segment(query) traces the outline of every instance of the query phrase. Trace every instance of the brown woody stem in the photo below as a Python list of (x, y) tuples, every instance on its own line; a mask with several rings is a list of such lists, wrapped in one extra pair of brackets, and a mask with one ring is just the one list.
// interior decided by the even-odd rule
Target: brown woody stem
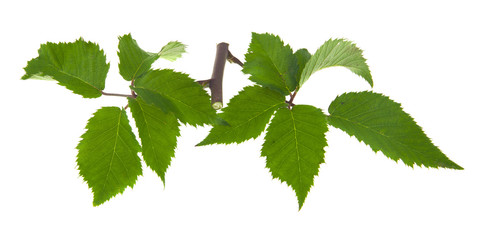
[(217, 45), (216, 55), (213, 69), (212, 76), (209, 82), (209, 87), (211, 91), (211, 103), (213, 108), (217, 110), (223, 107), (223, 97), (222, 88), (224, 69), (228, 54), (228, 44), (223, 42), (218, 44)]

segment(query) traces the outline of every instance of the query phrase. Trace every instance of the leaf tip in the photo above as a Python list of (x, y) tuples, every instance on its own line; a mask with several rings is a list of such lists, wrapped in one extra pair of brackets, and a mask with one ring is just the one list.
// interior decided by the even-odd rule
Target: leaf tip
[(208, 139), (206, 137), (205, 139), (195, 145), (195, 147), (200, 147), (212, 144), (213, 143), (209, 143), (209, 141), (205, 141)]

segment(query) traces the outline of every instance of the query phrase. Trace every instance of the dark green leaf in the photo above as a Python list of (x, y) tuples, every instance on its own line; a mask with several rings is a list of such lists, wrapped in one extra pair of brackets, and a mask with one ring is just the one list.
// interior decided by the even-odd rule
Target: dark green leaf
[(315, 72), (328, 67), (339, 66), (345, 67), (363, 78), (373, 87), (373, 82), (368, 65), (366, 64), (366, 60), (362, 54), (362, 50), (357, 47), (354, 43), (341, 39), (330, 39), (323, 44), (315, 53), (306, 64), (302, 72), (302, 74), (299, 83), (300, 88), (309, 78)]
[(169, 100), (175, 107), (174, 112), (180, 121), (195, 126), (219, 122), (215, 111), (210, 104), (210, 97), (200, 85), (190, 78), (186, 74), (175, 72), (169, 69), (165, 69), (163, 70), (152, 70), (147, 72), (145, 76), (135, 81), (135, 89), (144, 89), (156, 94), (153, 95), (145, 95), (144, 92), (137, 92), (147, 103), (152, 102), (164, 101), (162, 100), (149, 99), (153, 97), (160, 95), (164, 98)]
[(296, 75), (298, 67), (296, 58), (294, 55), (292, 50), (289, 45), (285, 45), (279, 37), (271, 34), (262, 34), (252, 33), (252, 40), (249, 47), (248, 52), (245, 56), (246, 61), (243, 68), (243, 72), (251, 75), (250, 80), (260, 85), (268, 87), (280, 92), (284, 95), (290, 94), (297, 87)]
[(232, 143), (240, 143), (249, 139), (258, 137), (265, 129), (266, 126), (274, 112), (280, 107), (286, 105), (284, 96), (277, 92), (257, 85), (258, 86), (247, 86), (237, 95), (231, 99), (227, 107), (223, 108), (223, 113), (219, 114), (221, 118), (228, 122), (230, 126), (222, 126), (218, 125), (213, 127), (207, 137), (200, 143), (196, 146), (206, 145), (216, 143), (223, 143), (227, 144)]
[(290, 110), (286, 108), (279, 109), (275, 114), (269, 127), (268, 127), (261, 153), (267, 160), (266, 166), (270, 169), (273, 177), (285, 182), (295, 190), (298, 200), (300, 210), (319, 170), (319, 165), (324, 162), (324, 149), (327, 145), (325, 134), (328, 128), (327, 127), (326, 117), (321, 110), (312, 106), (304, 105), (296, 105)]
[(65, 86), (69, 90), (86, 98), (95, 98), (101, 96), (105, 85), (105, 81), (109, 66), (106, 62), (106, 58), (103, 52), (96, 43), (87, 42), (82, 39), (79, 39), (72, 43), (50, 43), (42, 44), (38, 52), (39, 56), (29, 61), (25, 69), (26, 73), (21, 79), (52, 79), (57, 80), (59, 85)]
[(346, 93), (336, 98), (331, 104), (329, 108), (329, 124), (342, 130), (362, 141), (369, 145), (375, 153), (380, 150), (388, 157), (396, 161), (400, 159), (408, 166), (416, 165), (436, 168), (440, 167), (458, 169), (464, 169), (453, 162), (436, 147), (417, 124), (411, 116), (402, 110), (401, 105), (380, 94), (366, 91), (364, 92), (356, 92)]
[(139, 78), (149, 70), (150, 70), (152, 64), (159, 58), (163, 58), (168, 60), (173, 61), (180, 57), (185, 51), (185, 45), (177, 41), (170, 42), (166, 45), (157, 53), (146, 52), (139, 47), (136, 41), (132, 38), (131, 33), (123, 36), (119, 37), (119, 47), (118, 55), (120, 60), (119, 67), (120, 73), (124, 79), (130, 81)]
[(139, 88), (133, 87), (132, 89), (138, 94), (138, 98), (139, 98), (146, 102), (147, 104), (154, 105), (159, 108), (165, 113), (173, 112), (179, 118), (183, 118), (183, 114), (180, 111), (173, 103), (170, 99), (160, 94), (148, 89), (143, 88)]
[(146, 52), (139, 47), (136, 41), (132, 38), (131, 33), (123, 36), (119, 37), (118, 54), (120, 62), (118, 66), (121, 76), (126, 80), (130, 81), (140, 77), (151, 68), (151, 66), (159, 57), (159, 55), (155, 53)]
[(92, 118), (90, 118), (86, 127), (87, 131), (82, 135), (82, 139), (78, 145), (77, 163), (80, 174), (94, 193), (94, 199), (93, 204), (97, 206), (105, 202), (115, 195), (124, 191), (127, 186), (133, 187), (136, 181), (138, 176), (142, 174), (141, 162), (138, 153), (141, 149), (131, 129), (125, 110), (115, 107), (103, 107), (96, 112)]
[(135, 99), (129, 98), (129, 105), (137, 126), (142, 145), (142, 153), (144, 160), (149, 167), (156, 172), (165, 184), (165, 173), (170, 164), (172, 156), (173, 158), (176, 145), (178, 136), (180, 135), (179, 124), (173, 113), (165, 113), (160, 109), (154, 106), (149, 105), (140, 99)]
[(298, 66), (299, 66), (296, 76), (297, 82), (299, 82), (302, 74), (302, 72), (306, 64), (309, 60), (311, 57), (311, 55), (307, 49), (303, 48), (298, 50), (294, 53), (294, 54), (297, 59)]

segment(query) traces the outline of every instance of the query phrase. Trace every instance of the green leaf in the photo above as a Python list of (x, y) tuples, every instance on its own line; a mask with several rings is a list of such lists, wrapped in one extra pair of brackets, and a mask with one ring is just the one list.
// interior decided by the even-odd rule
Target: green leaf
[(213, 123), (217, 123), (219, 120), (214, 109), (210, 106), (210, 97), (203, 88), (186, 74), (175, 72), (169, 69), (165, 69), (161, 70), (152, 70), (147, 72), (145, 76), (135, 81), (135, 89), (144, 89), (155, 94), (151, 95), (145, 94), (145, 91), (141, 91), (137, 92), (141, 98), (147, 102), (155, 102), (162, 101), (164, 100), (152, 99), (159, 95), (168, 100), (175, 106), (174, 112), (177, 118), (182, 122), (195, 126)]
[(346, 93), (336, 98), (329, 107), (329, 124), (340, 129), (362, 141), (368, 145), (376, 152), (380, 150), (388, 157), (396, 161), (400, 159), (408, 166), (416, 165), (436, 168), (440, 167), (458, 169), (464, 169), (453, 162), (436, 147), (417, 124), (411, 116), (403, 111), (401, 105), (380, 94), (366, 91), (363, 92), (356, 92)]
[(131, 34), (126, 34), (126, 35), (119, 37), (118, 54), (120, 62), (118, 66), (121, 76), (126, 80), (130, 81), (140, 77), (144, 74), (150, 69), (152, 64), (159, 58), (159, 55), (155, 53), (146, 52), (139, 47), (136, 41), (132, 38)]
[(278, 110), (267, 130), (264, 143), (261, 152), (262, 156), (266, 156), (266, 165), (270, 170), (273, 177), (285, 182), (295, 190), (298, 200), (300, 210), (319, 170), (319, 165), (324, 162), (324, 149), (327, 145), (325, 134), (328, 128), (327, 127), (326, 117), (321, 110), (309, 105), (295, 105), (291, 110), (284, 108)]
[(282, 40), (277, 36), (270, 34), (262, 34), (252, 33), (252, 40), (249, 47), (248, 52), (245, 56), (246, 61), (243, 68), (243, 72), (251, 75), (249, 79), (254, 82), (260, 85), (271, 88), (285, 95), (289, 94), (297, 87), (296, 75), (298, 67), (296, 58), (293, 53), (293, 52), (289, 45), (285, 46)]
[(69, 90), (86, 98), (93, 98), (100, 97), (105, 86), (105, 81), (109, 66), (106, 62), (106, 57), (104, 53), (97, 44), (91, 42), (87, 42), (80, 38), (72, 43), (54, 43), (48, 42), (42, 45), (38, 51), (39, 56), (29, 61), (25, 69), (26, 74), (21, 79), (53, 79), (57, 81), (59, 85), (65, 86)]
[(174, 61), (179, 58), (180, 58), (182, 54), (186, 52), (185, 50), (186, 46), (180, 42), (176, 41), (171, 41), (161, 49), (161, 50), (158, 54), (160, 58), (163, 58), (170, 61)]
[(118, 55), (120, 60), (119, 67), (120, 73), (124, 79), (130, 81), (142, 77), (146, 72), (150, 70), (152, 64), (159, 58), (163, 58), (168, 60), (173, 61), (180, 57), (185, 51), (185, 45), (177, 41), (171, 41), (166, 45), (157, 53), (146, 52), (139, 47), (136, 41), (132, 38), (131, 34), (126, 34), (126, 35), (119, 37), (119, 47)]
[(298, 67), (299, 67), (296, 76), (297, 82), (300, 81), (301, 75), (304, 68), (306, 64), (309, 60), (311, 57), (311, 55), (307, 49), (303, 48), (298, 50), (297, 50), (294, 54), (297, 59)]
[(362, 50), (357, 47), (354, 43), (341, 39), (330, 39), (323, 44), (315, 53), (306, 64), (299, 81), (300, 88), (309, 78), (315, 72), (328, 67), (339, 66), (345, 67), (363, 78), (373, 87), (373, 82), (368, 65), (366, 64), (366, 60), (362, 54)]
[(258, 137), (264, 130), (274, 112), (279, 108), (286, 105), (284, 96), (277, 92), (257, 85), (258, 86), (247, 86), (237, 95), (233, 97), (220, 115), (221, 118), (228, 122), (230, 126), (224, 126), (218, 125), (213, 127), (207, 137), (200, 143), (196, 146), (207, 145), (217, 143), (223, 143), (227, 144), (234, 143), (240, 143), (249, 139)]
[(179, 124), (176, 117), (171, 113), (165, 113), (160, 109), (154, 106), (149, 105), (140, 99), (135, 99), (129, 98), (129, 105), (138, 130), (142, 145), (142, 154), (145, 162), (162, 180), (165, 184), (165, 173), (170, 164), (172, 156), (174, 158), (174, 152), (177, 142), (177, 137), (180, 135)]
[(80, 174), (92, 190), (94, 195), (93, 205), (97, 206), (105, 202), (115, 195), (124, 191), (127, 186), (133, 187), (136, 181), (138, 176), (142, 174), (141, 162), (138, 153), (141, 149), (131, 129), (125, 110), (115, 107), (103, 107), (96, 112), (92, 118), (90, 118), (86, 127), (87, 131), (82, 135), (82, 139), (77, 146), (78, 152), (77, 159), (77, 163)]
[(165, 113), (174, 112), (174, 114), (180, 118), (183, 118), (183, 114), (180, 111), (173, 103), (170, 99), (160, 94), (148, 89), (143, 88), (139, 88), (133, 87), (132, 89), (138, 94), (138, 98), (141, 99), (147, 103), (147, 104), (154, 105), (159, 108)]

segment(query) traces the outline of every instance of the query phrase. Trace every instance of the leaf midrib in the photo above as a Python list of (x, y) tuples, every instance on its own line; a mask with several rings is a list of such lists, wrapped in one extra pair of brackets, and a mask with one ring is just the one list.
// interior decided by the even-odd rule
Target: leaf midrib
[[(356, 125), (363, 127), (368, 130), (372, 132), (383, 136), (390, 139), (391, 141), (395, 142), (409, 150), (410, 150), (423, 156), (424, 155), (425, 155), (424, 153), (417, 150), (413, 148), (409, 147), (402, 142), (397, 140), (396, 139), (394, 136), (389, 136), (375, 130), (365, 125), (358, 122), (353, 121), (339, 116), (329, 116), (331, 117), (341, 119)], [(394, 159), (394, 160), (403, 159), (401, 158), (396, 158), (398, 159)], [(420, 163), (424, 165), (426, 164)]]
[[(90, 83), (84, 80), (77, 76), (73, 75), (58, 68), (56, 66), (49, 62), (48, 65), (50, 66), (59, 72), (66, 75), (78, 80), (92, 87), (98, 91), (100, 92), (102, 91)], [(55, 79), (58, 81), (60, 81), (61, 80)]]
[[(261, 50), (264, 56), (266, 56), (271, 63), (274, 67), (284, 86), (287, 91), (287, 92), (291, 93), (289, 92), (294, 91), (289, 89), (285, 78), (284, 78), (282, 73), (280, 71), (278, 67), (274, 62), (270, 55), (264, 49), (263, 44), (258, 44), (262, 46)], [(283, 73), (286, 74), (286, 73), (287, 72)]]
[[(137, 101), (137, 103), (139, 106), (142, 112), (143, 120), (144, 118), (145, 127), (148, 133), (148, 137), (151, 143), (152, 150), (154, 154), (156, 162), (159, 159), (157, 154), (155, 150), (155, 147), (153, 143), (154, 141), (150, 133), (149, 123), (148, 125), (147, 121), (147, 117), (145, 113), (144, 108), (143, 109), (142, 104)], [(161, 180), (164, 182), (165, 185), (164, 179)], [(161, 160), (160, 161), (161, 163)]]
[(103, 186), (102, 187), (102, 192), (103, 192), (107, 195), (109, 194), (105, 191), (105, 187), (110, 173), (112, 168), (113, 161), (115, 154), (121, 160), (117, 153), (116, 152), (117, 143), (120, 136), (119, 135), (120, 126), (122, 113), (121, 111), (118, 118), (117, 129), (117, 131), (115, 137), (115, 141), (111, 159), (110, 158), (109, 168), (106, 175)]
[(302, 191), (299, 191), (303, 193), (303, 189), (302, 172), (300, 162), (299, 144), (298, 142), (296, 125), (295, 120), (295, 118), (293, 114), (293, 110), (288, 110), (290, 113), (292, 121), (293, 127), (294, 137), (295, 141), (295, 145), (297, 156), (297, 161), (299, 176), (299, 184), (298, 188)]

